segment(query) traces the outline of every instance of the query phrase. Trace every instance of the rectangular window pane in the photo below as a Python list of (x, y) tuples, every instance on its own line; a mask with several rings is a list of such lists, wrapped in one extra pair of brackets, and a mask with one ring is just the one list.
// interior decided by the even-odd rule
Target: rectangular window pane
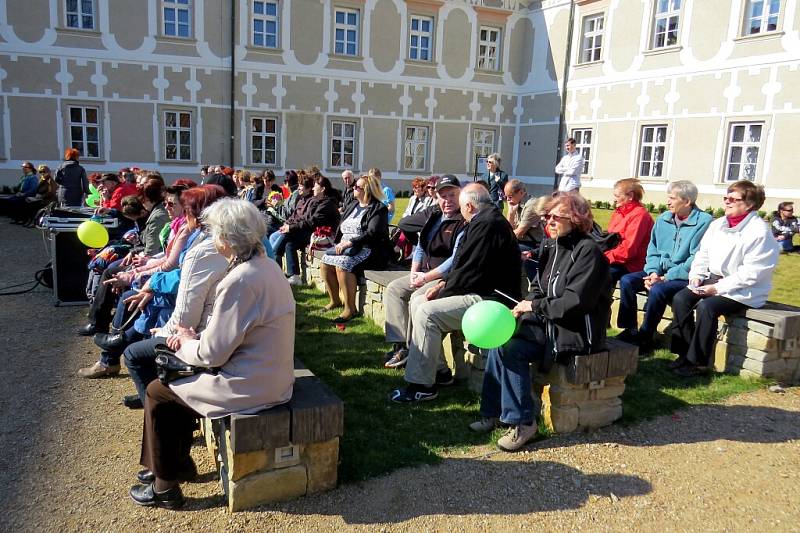
[(354, 56), (358, 55), (358, 33), (359, 29), (358, 12), (354, 10), (337, 9), (335, 13), (334, 36), (334, 53)]

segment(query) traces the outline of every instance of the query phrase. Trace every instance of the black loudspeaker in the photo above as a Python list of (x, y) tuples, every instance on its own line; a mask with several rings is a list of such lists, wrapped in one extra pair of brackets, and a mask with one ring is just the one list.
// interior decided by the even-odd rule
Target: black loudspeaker
[(89, 259), (86, 253), (86, 247), (79, 240), (75, 230), (56, 230), (51, 232), (51, 253), (53, 276), (53, 288), (56, 301), (55, 305), (79, 305), (88, 304), (86, 293), (86, 287), (88, 276), (88, 263)]

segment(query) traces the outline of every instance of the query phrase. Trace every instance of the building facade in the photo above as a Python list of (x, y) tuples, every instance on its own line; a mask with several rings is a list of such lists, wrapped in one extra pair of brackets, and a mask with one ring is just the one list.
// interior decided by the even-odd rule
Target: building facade
[(0, 6), (0, 181), (15, 182), (22, 159), (57, 164), (64, 147), (76, 146), (90, 172), (132, 165), (160, 170), (169, 177), (195, 176), (201, 164), (218, 163), (277, 171), (317, 163), (328, 174), (379, 167), (390, 181), (434, 173), (474, 174), (476, 155), (500, 152), (504, 170), (542, 192), (552, 187), (560, 131), (575, 136), (587, 157), (583, 192), (591, 198), (605, 199), (615, 179), (639, 175), (656, 198), (670, 179), (693, 179), (711, 204), (731, 179), (743, 177), (765, 184), (772, 198), (800, 197), (800, 188), (792, 173), (790, 135), (800, 124), (800, 48), (798, 0), (542, 0), (83, 0), (5, 0)]

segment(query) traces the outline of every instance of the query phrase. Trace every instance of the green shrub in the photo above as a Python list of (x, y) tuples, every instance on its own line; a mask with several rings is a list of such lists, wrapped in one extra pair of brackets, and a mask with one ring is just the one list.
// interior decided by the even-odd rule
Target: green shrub
[(704, 211), (709, 214), (713, 216), (714, 214), (714, 209), (713, 207), (709, 207), (704, 210)]
[(757, 213), (760, 218), (765, 219), (767, 216), (767, 212), (763, 210), (759, 210)]
[(655, 212), (655, 204), (651, 202), (649, 202), (645, 204), (645, 206), (649, 213), (650, 212)]
[(725, 216), (724, 208), (716, 208), (713, 214), (714, 218), (720, 218), (724, 216)]
[(659, 204), (657, 210), (659, 214), (666, 212), (668, 209), (668, 207), (664, 204)]

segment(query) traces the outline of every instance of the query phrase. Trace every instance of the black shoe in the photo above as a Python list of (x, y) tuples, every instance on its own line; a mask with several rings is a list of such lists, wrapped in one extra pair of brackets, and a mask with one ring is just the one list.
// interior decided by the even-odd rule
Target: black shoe
[(438, 397), (438, 392), (436, 386), (428, 387), (416, 384), (409, 384), (405, 389), (396, 389), (391, 392), (389, 398), (392, 401), (398, 403), (407, 403), (433, 400)]
[(687, 363), (673, 370), (673, 373), (681, 377), (688, 378), (692, 377), (696, 377), (707, 374), (709, 369), (703, 368), (687, 362)]
[(643, 331), (638, 331), (636, 335), (636, 343), (639, 348), (639, 352), (640, 356), (644, 354), (648, 354), (652, 352), (655, 346), (652, 336), (642, 332)]
[[(184, 482), (190, 482), (195, 481), (198, 476), (196, 466), (191, 459), (185, 470), (179, 473), (178, 476), (177, 481)], [(143, 484), (153, 483), (155, 480), (155, 476), (150, 469), (145, 469), (138, 472), (136, 477), (139, 482)]]
[(137, 394), (135, 395), (128, 395), (124, 396), (122, 400), (122, 404), (126, 407), (133, 410), (143, 409), (143, 403)]
[(453, 385), (455, 381), (451, 370), (449, 368), (447, 369), (437, 371), (435, 381), (436, 386), (448, 386)]
[(614, 337), (615, 339), (625, 343), (634, 344), (638, 344), (638, 339), (637, 330), (633, 329), (626, 329)]
[(82, 327), (77, 329), (77, 334), (83, 336), (92, 336), (97, 333), (97, 329), (95, 323), (89, 323)]
[(143, 469), (138, 472), (136, 476), (138, 481), (143, 484), (149, 484), (155, 482), (155, 476), (151, 470), (147, 469)]
[(123, 334), (117, 333), (96, 333), (94, 336), (94, 341), (97, 346), (106, 351), (118, 351), (125, 348), (129, 344)]
[(179, 485), (162, 492), (156, 492), (154, 488), (154, 483), (136, 485), (130, 489), (129, 494), (132, 500), (137, 504), (143, 506), (148, 506), (161, 507), (169, 509), (176, 509), (181, 507), (186, 503)]
[(677, 359), (667, 364), (667, 368), (670, 370), (674, 370), (681, 367), (686, 365), (689, 362), (683, 357), (679, 356)]

